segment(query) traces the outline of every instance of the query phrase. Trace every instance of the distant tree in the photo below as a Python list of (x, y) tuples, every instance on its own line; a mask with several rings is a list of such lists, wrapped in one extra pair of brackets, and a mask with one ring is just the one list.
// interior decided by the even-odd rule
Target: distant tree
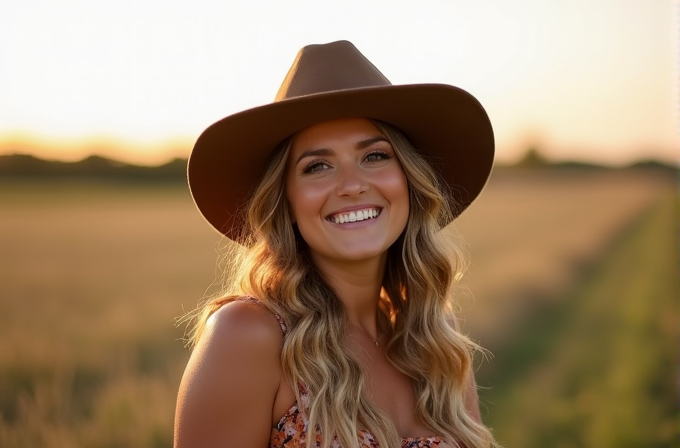
[(76, 162), (67, 162), (44, 160), (31, 155), (21, 154), (12, 154), (8, 155), (0, 155), (0, 179), (6, 177), (60, 178), (70, 177), (94, 179), (113, 179), (125, 181), (135, 181), (186, 182), (186, 160), (177, 158), (158, 166), (143, 166), (126, 163), (96, 155), (90, 156)]
[(629, 165), (629, 168), (636, 169), (653, 170), (662, 171), (666, 171), (671, 173), (678, 174), (678, 166), (675, 166), (669, 163), (665, 163), (657, 160), (643, 160), (635, 162)]
[(0, 175), (52, 175), (62, 170), (66, 163), (53, 161), (44, 160), (28, 154), (12, 154), (10, 155), (0, 155)]
[(515, 166), (523, 168), (533, 168), (544, 167), (550, 164), (548, 160), (542, 155), (537, 147), (531, 146), (526, 152), (523, 158), (516, 163)]

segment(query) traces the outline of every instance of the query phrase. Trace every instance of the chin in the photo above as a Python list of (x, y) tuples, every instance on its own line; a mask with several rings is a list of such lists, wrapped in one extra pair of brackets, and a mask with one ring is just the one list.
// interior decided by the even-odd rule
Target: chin
[(364, 247), (366, 246), (359, 247), (343, 246), (335, 251), (337, 259), (351, 261), (363, 261), (382, 256), (387, 252), (388, 248), (382, 247), (378, 248)]

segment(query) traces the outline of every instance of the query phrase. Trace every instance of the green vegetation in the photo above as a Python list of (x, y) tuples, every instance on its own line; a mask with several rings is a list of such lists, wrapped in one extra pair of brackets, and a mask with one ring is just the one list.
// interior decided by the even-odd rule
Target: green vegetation
[(487, 421), (495, 428), (500, 441), (510, 448), (559, 447), (669, 447), (678, 440), (677, 345), (678, 292), (677, 237), (677, 197), (669, 193), (650, 211), (632, 225), (607, 256), (565, 300), (537, 316), (502, 354), (492, 361), (493, 369), (480, 372), (481, 384), (493, 384), (493, 388), (482, 390), (482, 399), (487, 405)]
[(15, 154), (11, 155), (0, 155), (0, 176), (6, 178), (54, 179), (68, 177), (72, 178), (105, 179), (131, 182), (185, 182), (187, 161), (179, 158), (159, 166), (144, 166), (129, 164), (99, 156), (94, 155), (76, 162), (68, 162), (45, 160), (27, 154)]

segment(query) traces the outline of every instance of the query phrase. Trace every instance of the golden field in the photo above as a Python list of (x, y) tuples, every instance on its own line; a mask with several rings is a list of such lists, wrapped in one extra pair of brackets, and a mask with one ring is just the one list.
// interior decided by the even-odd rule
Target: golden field
[[(621, 171), (501, 170), (495, 173), (481, 198), (448, 231), (460, 234), (467, 240), (471, 266), (459, 291), (463, 328), (496, 356), (480, 365), (479, 379), (485, 418), (496, 427), (499, 439), (509, 447), (556, 446), (560, 447), (635, 446), (642, 437), (651, 446), (667, 446), (677, 435), (676, 386), (677, 295), (677, 181), (662, 173)], [(0, 190), (0, 447), (171, 447), (175, 394), (188, 353), (181, 345), (182, 329), (175, 326), (175, 319), (197, 304), (219, 275), (215, 268), (221, 241), (196, 212), (185, 187), (74, 182), (35, 182), (3, 181)]]

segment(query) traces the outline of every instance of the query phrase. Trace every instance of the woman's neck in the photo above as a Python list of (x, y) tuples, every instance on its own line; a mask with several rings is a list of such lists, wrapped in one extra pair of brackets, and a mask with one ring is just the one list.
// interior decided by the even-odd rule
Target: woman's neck
[(378, 326), (378, 307), (385, 267), (386, 256), (368, 260), (347, 262), (347, 261), (338, 262), (334, 260), (322, 259), (314, 260), (315, 265), (325, 280), (338, 296), (345, 308), (349, 324), (375, 337), (381, 332)]

